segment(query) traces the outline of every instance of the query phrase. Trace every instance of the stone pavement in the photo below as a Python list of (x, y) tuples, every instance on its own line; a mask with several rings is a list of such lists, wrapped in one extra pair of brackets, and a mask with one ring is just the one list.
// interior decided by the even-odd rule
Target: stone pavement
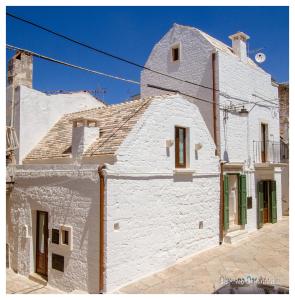
[(47, 285), (47, 286), (32, 281), (26, 277), (15, 273), (15, 272), (10, 269), (6, 269), (6, 293), (9, 294), (56, 294), (63, 293), (59, 290), (53, 288)]
[(265, 224), (263, 228), (248, 235), (247, 238), (232, 245), (228, 244), (224, 244), (189, 258), (165, 270), (131, 284), (120, 289), (118, 293), (211, 293), (222, 285), (222, 278), (225, 278), (234, 280), (245, 276), (260, 277), (282, 285), (289, 286), (289, 224), (288, 217), (283, 217), (282, 220), (275, 224)]

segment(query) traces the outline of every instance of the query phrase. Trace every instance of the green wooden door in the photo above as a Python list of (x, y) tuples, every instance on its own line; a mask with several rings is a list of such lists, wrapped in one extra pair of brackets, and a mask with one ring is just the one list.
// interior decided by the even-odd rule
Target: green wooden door
[(247, 192), (246, 179), (246, 175), (239, 175), (239, 205), (238, 209), (239, 213), (239, 223), (240, 225), (244, 225), (247, 224)]
[(227, 230), (229, 227), (229, 179), (228, 175), (224, 175), (224, 223), (224, 230)]
[(271, 181), (270, 184), (271, 188), (270, 203), (270, 211), (271, 209), (270, 217), (271, 223), (276, 223), (277, 221), (277, 208), (276, 191), (276, 181)]
[(263, 221), (264, 213), (263, 209), (264, 195), (263, 185), (263, 181), (259, 181), (261, 182), (258, 182), (258, 191), (257, 212), (258, 228), (262, 228), (263, 226)]

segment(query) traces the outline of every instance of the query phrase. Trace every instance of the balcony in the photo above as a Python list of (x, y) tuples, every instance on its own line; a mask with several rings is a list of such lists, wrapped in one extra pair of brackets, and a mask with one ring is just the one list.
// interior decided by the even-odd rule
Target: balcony
[(278, 164), (285, 163), (286, 159), (288, 159), (289, 155), (289, 152), (288, 145), (281, 142), (273, 141), (253, 141), (253, 160), (255, 164)]

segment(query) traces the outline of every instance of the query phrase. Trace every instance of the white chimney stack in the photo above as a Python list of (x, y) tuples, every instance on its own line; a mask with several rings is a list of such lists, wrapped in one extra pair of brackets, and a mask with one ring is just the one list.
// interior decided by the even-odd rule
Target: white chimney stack
[(246, 42), (250, 37), (246, 34), (242, 32), (236, 32), (238, 33), (229, 36), (229, 37), (232, 41), (232, 47), (234, 54), (235, 54), (239, 57), (242, 62), (246, 62), (247, 60), (247, 46)]
[(80, 118), (70, 121), (73, 123), (72, 132), (72, 157), (75, 159), (80, 159), (83, 154), (90, 144), (94, 142), (95, 139), (99, 137), (100, 131), (98, 125), (98, 121), (93, 119), (85, 118)]

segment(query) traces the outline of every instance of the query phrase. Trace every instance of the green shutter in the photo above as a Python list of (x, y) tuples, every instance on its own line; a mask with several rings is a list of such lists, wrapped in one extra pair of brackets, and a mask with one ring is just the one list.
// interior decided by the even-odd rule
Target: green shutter
[(241, 225), (243, 225), (247, 224), (247, 198), (246, 175), (240, 175), (239, 178), (239, 210), (238, 208), (239, 214), (239, 224)]
[(224, 175), (224, 230), (227, 230), (229, 227), (229, 179), (228, 175)]
[(276, 181), (271, 181), (271, 223), (276, 223), (277, 221), (277, 208), (276, 191)]
[(258, 182), (258, 203), (257, 201), (258, 212), (257, 216), (258, 222), (258, 228), (262, 228), (263, 226), (263, 206), (264, 194), (263, 185), (263, 181), (259, 181), (261, 182)]

